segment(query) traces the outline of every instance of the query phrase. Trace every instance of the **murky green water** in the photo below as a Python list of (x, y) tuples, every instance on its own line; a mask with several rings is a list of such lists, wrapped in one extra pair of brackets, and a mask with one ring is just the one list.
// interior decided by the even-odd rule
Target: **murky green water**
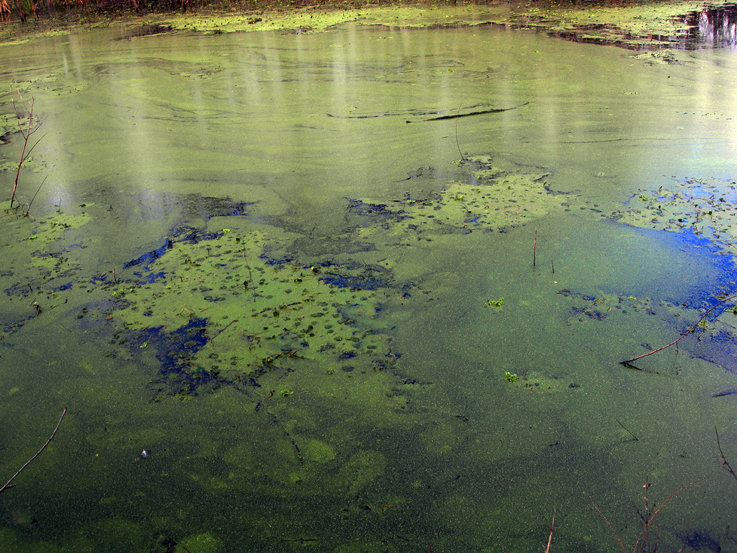
[[(661, 550), (676, 551), (684, 540), (705, 550), (733, 551), (736, 484), (720, 467), (713, 427), (718, 425), (726, 457), (737, 461), (734, 395), (714, 396), (737, 388), (732, 305), (716, 311), (705, 328), (629, 371), (618, 363), (675, 339), (723, 294), (732, 291), (737, 61), (732, 50), (675, 51), (676, 65), (655, 56), (495, 28), (415, 30), (369, 29), (350, 25), (321, 34), (177, 35), (118, 40), (114, 29), (2, 47), (2, 81), (34, 99), (45, 135), (20, 177), (19, 200), (28, 204), (45, 177), (28, 217), (3, 217), (0, 472), (7, 479), (47, 440), (64, 406), (69, 410), (53, 442), (0, 496), (0, 550), (5, 551), (504, 551), (544, 551), (555, 505), (554, 551), (613, 551), (620, 546), (580, 490), (586, 489), (627, 544), (636, 540), (646, 475), (659, 502), (686, 483), (712, 475), (677, 497), (659, 514)], [(0, 184), (9, 194), (15, 174), (9, 169)], [(2, 151), (8, 163), (16, 158), (11, 138)]]

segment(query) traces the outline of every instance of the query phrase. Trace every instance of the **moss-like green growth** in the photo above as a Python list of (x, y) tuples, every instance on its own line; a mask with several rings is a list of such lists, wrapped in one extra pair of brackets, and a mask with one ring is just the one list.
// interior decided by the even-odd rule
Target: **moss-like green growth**
[(485, 305), (489, 307), (495, 307), (499, 308), (503, 305), (504, 301), (504, 297), (500, 297), (499, 299), (495, 300), (488, 300)]
[[(451, 181), (438, 193), (426, 198), (405, 198), (401, 205), (393, 208), (391, 225), (381, 224), (369, 225), (356, 231), (362, 238), (380, 242), (398, 242), (403, 245), (416, 245), (418, 240), (429, 239), (434, 236), (501, 229), (527, 224), (549, 213), (563, 211), (570, 198), (551, 193), (547, 186), (551, 174), (542, 168), (523, 171), (503, 169), (494, 165), (489, 156), (467, 157), (468, 176), (463, 182)], [(378, 203), (366, 199), (366, 203)]]
[(616, 215), (620, 222), (636, 227), (647, 228), (676, 232), (691, 232), (712, 242), (726, 253), (733, 255), (737, 254), (736, 235), (734, 224), (735, 204), (737, 200), (737, 181), (727, 179), (705, 178), (692, 178), (674, 181), (655, 190), (646, 188), (641, 189), (635, 196), (641, 201), (630, 204), (629, 209)]
[(514, 374), (507, 371), (505, 371), (504, 376), (505, 380), (506, 380), (511, 383), (515, 383), (518, 379), (519, 378), (517, 374)]
[[(196, 376), (204, 371), (229, 379), (235, 374), (257, 376), (278, 365), (292, 365), (306, 359), (318, 360), (324, 366), (361, 366), (366, 370), (390, 353), (388, 335), (381, 331), (380, 308), (376, 291), (348, 287), (352, 273), (351, 268), (334, 266), (324, 272), (286, 262), (275, 262), (263, 254), (267, 243), (273, 248), (273, 241), (262, 230), (214, 233), (214, 239), (191, 243), (187, 241), (173, 243), (171, 249), (159, 257), (144, 270), (142, 278), (133, 287), (128, 284), (111, 292), (123, 300), (117, 311), (126, 331), (140, 331), (144, 341), (138, 347), (157, 344), (158, 355), (180, 360), (178, 367)], [(174, 335), (183, 335), (182, 340), (174, 340)], [(168, 343), (163, 339), (164, 335), (172, 337)], [(153, 329), (161, 329), (155, 336)]]

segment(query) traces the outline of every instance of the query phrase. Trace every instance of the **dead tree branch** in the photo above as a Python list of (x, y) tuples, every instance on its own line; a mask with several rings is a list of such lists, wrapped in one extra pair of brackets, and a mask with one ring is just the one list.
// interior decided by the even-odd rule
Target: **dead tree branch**
[(677, 338), (668, 344), (657, 349), (631, 359), (620, 362), (624, 366), (637, 370), (642, 370), (638, 367), (632, 365), (633, 362), (657, 353), (674, 345), (682, 339), (693, 332), (702, 321), (715, 309), (727, 302), (737, 297), (737, 294), (732, 294), (707, 310), (700, 319)]
[(23, 144), (21, 150), (11, 197), (10, 207), (12, 210), (13, 207), (18, 185), (20, 175), (23, 164), (31, 154), (33, 150), (46, 135), (41, 136), (29, 149), (28, 147), (29, 139), (34, 133), (38, 131), (42, 123), (39, 120), (38, 124), (34, 125), (34, 118), (33, 114), (35, 98), (31, 98), (30, 105), (25, 102), (19, 90), (16, 90), (21, 104), (26, 112), (28, 119), (27, 125), (22, 123), (23, 116), (19, 114), (13, 92), (11, 87), (11, 100), (18, 124), (19, 130), (23, 138)]
[(0, 489), (0, 493), (6, 490), (15, 486), (15, 484), (12, 484), (13, 480), (34, 460), (40, 455), (49, 444), (56, 434), (65, 415), (68, 409), (65, 407), (57, 424), (54, 430), (49, 438), (46, 442), (33, 457), (30, 458)]

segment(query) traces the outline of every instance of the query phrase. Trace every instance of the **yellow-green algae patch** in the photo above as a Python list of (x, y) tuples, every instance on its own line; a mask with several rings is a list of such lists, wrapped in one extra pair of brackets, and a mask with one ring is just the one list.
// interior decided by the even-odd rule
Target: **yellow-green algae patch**
[(687, 35), (686, 31), (691, 27), (683, 19), (684, 14), (701, 11), (707, 8), (715, 9), (729, 4), (727, 0), (708, 1), (658, 2), (617, 7), (601, 6), (568, 6), (555, 3), (551, 5), (541, 4), (531, 4), (519, 11), (515, 10), (509, 19), (510, 23), (525, 28), (538, 28), (566, 37), (576, 35), (579, 40), (584, 39), (588, 42), (595, 42), (615, 44), (635, 49), (649, 45), (660, 46), (668, 45)]
[(553, 378), (536, 371), (530, 371), (521, 375), (513, 384), (514, 387), (527, 392), (552, 393), (564, 391), (567, 387), (567, 383), (559, 379)]
[(324, 31), (344, 23), (353, 22), (366, 26), (405, 27), (467, 26), (503, 22), (509, 11), (508, 6), (463, 6), (457, 7), (435, 6), (375, 6), (356, 9), (337, 9), (318, 6), (284, 11), (270, 11), (227, 14), (213, 14), (155, 15), (144, 18), (147, 24), (168, 25), (179, 30), (194, 30), (208, 32), (287, 31), (303, 33)]
[(177, 552), (202, 553), (218, 553), (223, 550), (222, 541), (208, 532), (189, 536), (180, 541), (176, 546), (175, 551)]
[(263, 365), (296, 358), (350, 359), (362, 355), (384, 355), (388, 348), (388, 336), (376, 332), (378, 324), (367, 325), (378, 308), (376, 291), (354, 289), (327, 284), (320, 268), (270, 262), (263, 254), (266, 235), (263, 231), (251, 230), (242, 236), (226, 233), (216, 239), (193, 244), (184, 242), (174, 244), (171, 251), (156, 261), (152, 269), (164, 277), (141, 287), (122, 286), (111, 293), (129, 303), (118, 312), (128, 329), (164, 327), (170, 332), (183, 327), (193, 318), (207, 318), (211, 329), (208, 343), (193, 361), (204, 362), (208, 359), (222, 370), (235, 368), (251, 373)]
[[(729, 4), (728, 0), (702, 1), (691, 0), (684, 2), (659, 2), (642, 5), (608, 6), (581, 6), (577, 4), (538, 2), (523, 3), (517, 2), (480, 6), (476, 5), (450, 6), (441, 5), (334, 7), (321, 5), (283, 10), (275, 7), (260, 10), (222, 11), (204, 9), (197, 13), (175, 14), (149, 14), (140, 18), (85, 20), (83, 28), (116, 27), (124, 29), (140, 29), (141, 25), (168, 27), (175, 31), (190, 31), (212, 33), (268, 31), (283, 31), (299, 33), (322, 32), (349, 22), (364, 26), (401, 27), (405, 28), (474, 26), (494, 24), (516, 29), (544, 30), (561, 37), (598, 43), (615, 44), (635, 49), (651, 46), (662, 47), (679, 41), (691, 27), (683, 18), (683, 14), (697, 12), (707, 8), (716, 9)], [(53, 36), (79, 32), (83, 24), (58, 20), (45, 21), (41, 19), (29, 33), (27, 25), (7, 24), (0, 35), (4, 43), (18, 44), (34, 36)], [(133, 40), (146, 40), (147, 33), (134, 34), (124, 37)]]
[(701, 238), (708, 240), (725, 253), (737, 255), (735, 240), (737, 236), (737, 182), (729, 179), (703, 178), (687, 178), (674, 181), (657, 189), (643, 188), (634, 194), (629, 203), (629, 208), (618, 215), (620, 222), (635, 227), (654, 229), (680, 233), (688, 232)]
[[(23, 207), (13, 210), (6, 208), (5, 222), (3, 228), (3, 233), (6, 238), (18, 243), (22, 243), (28, 241), (35, 242), (34, 246), (37, 250), (41, 244), (47, 245), (60, 239), (66, 230), (79, 228), (88, 223), (91, 219), (90, 215), (83, 211), (78, 214), (64, 213), (57, 213), (39, 218), (22, 216)], [(85, 204), (85, 208), (94, 204)]]
[(458, 232), (485, 231), (517, 226), (529, 223), (552, 212), (563, 211), (566, 207), (566, 196), (557, 195), (548, 190), (548, 180), (552, 174), (542, 169), (532, 169), (528, 171), (504, 170), (493, 165), (489, 156), (474, 156), (466, 159), (474, 168), (465, 182), (450, 181), (444, 190), (428, 198), (405, 197), (401, 204), (397, 202), (392, 207), (396, 220), (390, 225), (373, 225), (358, 229), (357, 233), (364, 239), (395, 241), (404, 244), (412, 244), (431, 235), (453, 234)]
[(6, 265), (5, 270), (0, 275), (0, 284), (10, 284), (10, 281), (3, 282), (3, 277), (10, 277), (10, 280), (18, 280), (20, 270), (26, 271), (29, 267), (40, 269), (42, 273), (26, 275), (28, 280), (37, 280), (40, 274), (42, 279), (47, 280), (54, 276), (53, 270), (64, 272), (70, 269), (69, 264), (62, 265), (67, 259), (58, 254), (64, 248), (59, 243), (67, 230), (80, 228), (92, 219), (87, 213), (83, 212), (77, 215), (61, 213), (35, 220), (20, 216), (16, 216), (5, 224), (3, 229), (6, 234), (6, 239), (11, 238), (5, 245), (6, 253), (10, 247), (20, 255), (14, 255), (10, 258), (16, 260), (20, 259), (24, 260), (21, 267), (16, 267), (15, 262), (10, 265)]
[(304, 448), (307, 458), (317, 463), (323, 464), (331, 461), (335, 459), (335, 453), (332, 447), (324, 441), (315, 439), (310, 439)]
[(634, 48), (645, 45), (665, 45), (691, 28), (683, 19), (684, 14), (703, 10), (707, 7), (714, 8), (728, 4), (727, 0), (711, 1), (664, 2), (616, 7), (567, 5), (563, 3), (508, 3), (485, 6), (376, 6), (344, 9), (316, 6), (285, 11), (269, 11), (221, 14), (148, 15), (145, 20), (148, 24), (169, 25), (175, 29), (217, 32), (274, 31), (314, 32), (323, 31), (344, 23), (353, 22), (366, 26), (400, 27), (405, 28), (470, 26), (496, 24), (519, 29), (541, 29), (566, 38), (575, 33), (580, 40), (583, 36), (590, 42), (613, 43)]
[(86, 89), (90, 86), (90, 81), (85, 79), (78, 78), (75, 76), (58, 72), (48, 74), (19, 83), (15, 83), (13, 86), (22, 93), (40, 90), (53, 94), (59, 95), (66, 94), (74, 94), (82, 91)]
[(2, 222), (2, 236), (0, 244), (7, 257), (0, 271), (0, 287), (6, 296), (2, 318), (2, 331), (8, 333), (15, 332), (28, 320), (63, 304), (68, 300), (64, 297), (71, 288), (82, 268), (78, 260), (70, 255), (71, 245), (66, 234), (70, 230), (78, 229), (91, 221), (91, 216), (83, 211), (77, 214), (58, 213), (36, 219), (31, 216), (20, 215), (23, 208), (7, 210)]

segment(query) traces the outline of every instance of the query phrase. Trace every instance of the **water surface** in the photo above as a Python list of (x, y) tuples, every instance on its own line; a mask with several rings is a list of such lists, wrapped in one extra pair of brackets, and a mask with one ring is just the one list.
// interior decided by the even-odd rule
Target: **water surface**
[[(736, 388), (731, 307), (716, 310), (705, 328), (629, 370), (618, 363), (676, 339), (724, 294), (733, 291), (730, 206), (735, 197), (735, 56), (728, 48), (672, 52), (673, 60), (607, 46), (572, 43), (535, 33), (493, 27), (403, 30), (346, 25), (323, 33), (173, 34), (120, 40), (116, 30), (96, 31), (3, 47), (3, 82), (34, 98), (45, 136), (22, 173), (18, 199), (28, 204), (45, 178), (27, 217), (5, 216), (1, 360), (2, 474), (10, 476), (44, 443), (65, 406), (69, 410), (54, 441), (2, 495), (1, 549), (17, 551), (293, 551), (440, 551), (528, 551), (544, 549), (554, 508), (557, 512), (553, 551), (609, 551), (619, 546), (580, 490), (586, 489), (627, 543), (635, 542), (646, 475), (661, 502), (681, 486), (710, 473), (713, 478), (685, 491), (659, 514), (661, 548), (735, 548), (731, 514), (736, 484), (720, 469), (713, 428), (719, 426), (725, 455), (737, 458), (734, 395), (715, 396)], [(10, 166), (15, 158), (13, 136), (2, 151)], [(16, 173), (7, 170), (1, 185), (9, 191)]]

